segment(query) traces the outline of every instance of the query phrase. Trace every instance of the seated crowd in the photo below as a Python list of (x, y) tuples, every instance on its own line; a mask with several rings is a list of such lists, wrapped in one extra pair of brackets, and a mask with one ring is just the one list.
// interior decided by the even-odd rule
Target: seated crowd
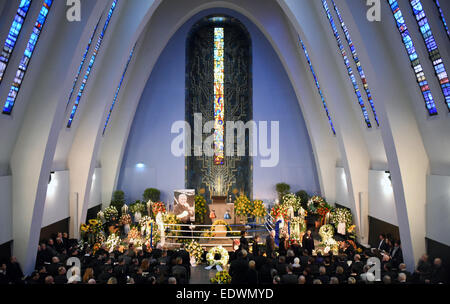
[[(380, 236), (380, 248), (368, 249), (358, 255), (347, 242), (337, 255), (322, 256), (320, 253), (313, 256), (311, 248), (306, 248), (300, 244), (287, 245), (282, 239), (278, 248), (274, 245), (274, 234), (268, 235), (265, 246), (258, 242), (260, 237), (255, 237), (256, 242), (250, 245), (245, 238), (247, 233), (243, 232), (239, 249), (231, 253), (229, 272), (232, 278), (232, 284), (403, 284), (430, 284), (449, 283), (441, 259), (435, 258), (432, 262), (427, 255), (423, 255), (413, 273), (408, 272), (401, 256), (400, 241), (394, 242), (398, 247), (387, 248), (384, 244), (389, 244), (387, 238)], [(68, 239), (67, 234), (58, 233), (55, 240), (51, 239), (39, 245), (37, 254), (36, 269), (30, 276), (25, 277), (15, 257), (11, 257), (8, 263), (2, 263), (0, 269), (0, 284), (189, 284), (191, 273), (189, 254), (181, 244), (180, 250), (167, 250), (158, 244), (155, 249), (145, 248), (138, 250), (131, 245), (122, 252), (116, 250), (110, 253), (101, 248), (94, 254), (89, 247), (81, 248), (77, 241)], [(366, 261), (371, 257), (378, 257), (381, 262), (381, 281), (377, 282)], [(78, 258), (81, 263), (79, 273), (73, 271), (74, 264), (67, 266), (67, 260), (72, 257)], [(72, 272), (69, 277), (66, 272)], [(397, 248), (394, 252), (391, 248)]]

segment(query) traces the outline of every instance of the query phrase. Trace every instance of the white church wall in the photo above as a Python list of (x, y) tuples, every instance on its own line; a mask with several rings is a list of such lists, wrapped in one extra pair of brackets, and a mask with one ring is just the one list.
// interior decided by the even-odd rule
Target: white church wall
[(88, 207), (88, 209), (96, 206), (102, 203), (101, 190), (101, 186), (102, 172), (101, 168), (97, 168), (94, 170), (94, 174), (92, 178), (92, 185), (90, 191)]
[(12, 194), (11, 190), (12, 184), (12, 180), (11, 176), (0, 176), (0, 191), (1, 195), (0, 202), (0, 244), (8, 242), (13, 239), (12, 232)]
[(336, 203), (351, 209), (351, 205), (349, 201), (348, 192), (345, 170), (341, 167), (337, 167), (336, 170)]
[[(205, 11), (191, 19), (174, 35), (156, 64), (142, 96), (129, 137), (117, 188), (125, 191), (128, 200), (140, 199), (145, 188), (150, 186), (158, 188), (162, 191), (162, 201), (171, 202), (174, 188), (184, 188), (184, 157), (178, 158), (171, 155), (170, 150), (171, 141), (176, 136), (170, 134), (171, 123), (178, 120), (184, 120), (185, 96), (185, 45), (187, 34), (191, 27), (201, 16), (221, 12), (236, 16), (235, 12), (223, 8)], [(289, 182), (292, 191), (303, 189), (314, 195), (320, 192), (311, 145), (301, 111), (294, 92), (279, 60), (269, 43), (253, 24), (243, 17), (238, 16), (248, 29), (252, 38), (253, 60), (253, 117), (255, 121), (280, 121), (280, 162), (275, 168), (261, 168), (259, 156), (254, 158), (253, 185), (254, 198), (270, 201), (276, 199), (275, 184), (279, 182)]]
[(382, 171), (370, 170), (368, 174), (369, 174), (369, 216), (373, 217), (391, 224), (397, 226), (398, 226), (394, 197), (393, 191), (392, 184), (388, 177), (390, 175)]
[(427, 229), (426, 236), (431, 239), (444, 244), (450, 246), (450, 220), (449, 222), (450, 214), (450, 176), (443, 176), (431, 175), (427, 177), (427, 194), (426, 217)]
[(45, 202), (44, 213), (42, 224), (42, 227), (45, 227), (69, 217), (69, 171), (57, 171), (51, 175), (52, 177), (47, 189), (47, 193)]

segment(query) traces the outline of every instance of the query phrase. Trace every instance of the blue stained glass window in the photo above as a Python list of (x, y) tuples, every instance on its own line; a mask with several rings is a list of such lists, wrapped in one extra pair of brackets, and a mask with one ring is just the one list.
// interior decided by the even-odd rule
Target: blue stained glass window
[(3, 111), (4, 114), (11, 114), (13, 108), (25, 74), (39, 38), (48, 15), (50, 8), (52, 4), (53, 0), (44, 0), (43, 6), (42, 6), (38, 17), (29, 40), (25, 51), (23, 56), (21, 60), (12, 85), (9, 92), (6, 103), (4, 104)]
[(411, 62), (411, 64), (424, 99), (426, 108), (430, 116), (436, 115), (438, 114), (434, 100), (432, 95), (422, 67), (420, 63), (418, 55), (415, 48), (401, 11), (399, 6), (397, 0), (387, 0), (389, 4), (395, 20), (403, 42)]
[(350, 33), (334, 0), (332, 0), (333, 5), (341, 25), (341, 27), (345, 35), (347, 42), (352, 54), (355, 63), (357, 67), (358, 72), (369, 102), (371, 106), (372, 111), (377, 124), (379, 127), (379, 120), (376, 112), (374, 103), (371, 92), (369, 88), (368, 82), (366, 77), (360, 60), (357, 53), (356, 48), (352, 41)]
[(74, 89), (75, 91), (76, 84), (79, 78), (80, 74), (85, 62), (92, 43), (92, 42), (101, 20), (101, 16), (97, 24), (94, 29), (82, 58), (81, 62), (76, 75), (70, 94), (67, 102), (67, 106), (68, 106), (73, 95)]
[(429, 56), (429, 57), (432, 62), (433, 66), (444, 96), (446, 105), (450, 112), (450, 85), (449, 78), (444, 65), (441, 55), (439, 51), (438, 46), (431, 29), (421, 2), (420, 0), (409, 0), (415, 17), (426, 46)]
[(363, 116), (368, 128), (372, 127), (370, 119), (366, 108), (363, 100), (355, 77), (352, 69), (350, 65), (350, 62), (347, 55), (341, 40), (340, 36), (333, 18), (330, 11), (326, 0), (321, 0), (326, 14), (331, 26), (333, 32), (335, 37), (346, 67), (348, 74), (353, 86), (355, 94), (357, 98), (363, 114)]
[(440, 17), (441, 20), (443, 24), (445, 30), (449, 39), (450, 39), (450, 31), (446, 20), (444, 14), (440, 5), (439, 0), (434, 0), (435, 3), (437, 7)]
[(115, 95), (106, 120), (103, 131), (103, 135), (104, 135), (111, 116), (113, 110), (118, 98), (121, 87), (127, 71), (128, 69), (129, 63), (130, 63), (134, 53), (135, 47), (136, 46), (134, 46), (130, 54), (127, 62), (125, 67), (120, 81), (115, 93)]
[(317, 88), (323, 104), (323, 106), (325, 110), (332, 131), (335, 136), (336, 132), (330, 116), (328, 108), (323, 94), (317, 77), (313, 67), (310, 59), (309, 54), (301, 38), (299, 37), (300, 42), (305, 55), (311, 71)]
[(31, 0), (21, 0), (18, 9), (11, 26), (0, 56), (0, 84), (3, 79), (4, 74), (18, 38), (20, 33), (31, 4)]
[(76, 98), (75, 103), (73, 107), (67, 124), (67, 128), (70, 128), (71, 126), (83, 94), (93, 66), (94, 64), (103, 40), (105, 34), (112, 16), (115, 10), (118, 0), (114, 0), (108, 13), (105, 23), (98, 39), (89, 63), (89, 65), (85, 74), (81, 85)]

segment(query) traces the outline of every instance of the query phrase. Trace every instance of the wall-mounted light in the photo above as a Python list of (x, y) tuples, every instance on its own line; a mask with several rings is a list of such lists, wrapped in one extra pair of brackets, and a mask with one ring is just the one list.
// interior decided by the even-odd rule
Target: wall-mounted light
[(393, 192), (391, 177), (390, 171), (385, 171), (384, 177), (381, 180), (381, 185), (385, 194), (389, 194)]
[(390, 181), (392, 181), (391, 175), (390, 171), (385, 171), (385, 173)]
[(134, 166), (138, 169), (142, 169), (145, 168), (145, 164), (141, 163), (138, 163)]

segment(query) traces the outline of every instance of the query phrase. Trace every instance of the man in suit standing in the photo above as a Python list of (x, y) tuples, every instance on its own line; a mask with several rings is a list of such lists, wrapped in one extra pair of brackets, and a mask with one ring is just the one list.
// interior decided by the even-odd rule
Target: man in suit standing
[(271, 258), (272, 256), (272, 254), (275, 250), (275, 241), (274, 239), (275, 235), (275, 231), (273, 230), (271, 230), (269, 235), (266, 238), (266, 254), (268, 258)]
[(297, 284), (298, 282), (298, 276), (294, 274), (293, 273), (293, 268), (292, 264), (288, 264), (286, 268), (287, 273), (281, 276), (281, 283), (284, 284)]
[(231, 262), (230, 266), (229, 273), (232, 278), (231, 284), (245, 284), (247, 279), (247, 274), (249, 266), (248, 264), (247, 257), (247, 251), (245, 250), (241, 250), (243, 251), (239, 251), (237, 259)]
[(386, 241), (386, 238), (384, 234), (380, 234), (379, 237), (380, 241), (377, 247), (378, 250), (383, 251), (388, 251), (389, 249), (389, 247)]
[(313, 250), (315, 249), (314, 241), (312, 236), (311, 234), (311, 230), (308, 230), (304, 236), (303, 235), (302, 243), (302, 247), (308, 251), (309, 255), (311, 255)]
[(400, 240), (396, 240), (398, 241), (395, 241), (394, 246), (391, 251), (390, 254), (392, 262), (392, 266), (395, 268), (397, 268), (399, 264), (403, 263), (403, 258)]

